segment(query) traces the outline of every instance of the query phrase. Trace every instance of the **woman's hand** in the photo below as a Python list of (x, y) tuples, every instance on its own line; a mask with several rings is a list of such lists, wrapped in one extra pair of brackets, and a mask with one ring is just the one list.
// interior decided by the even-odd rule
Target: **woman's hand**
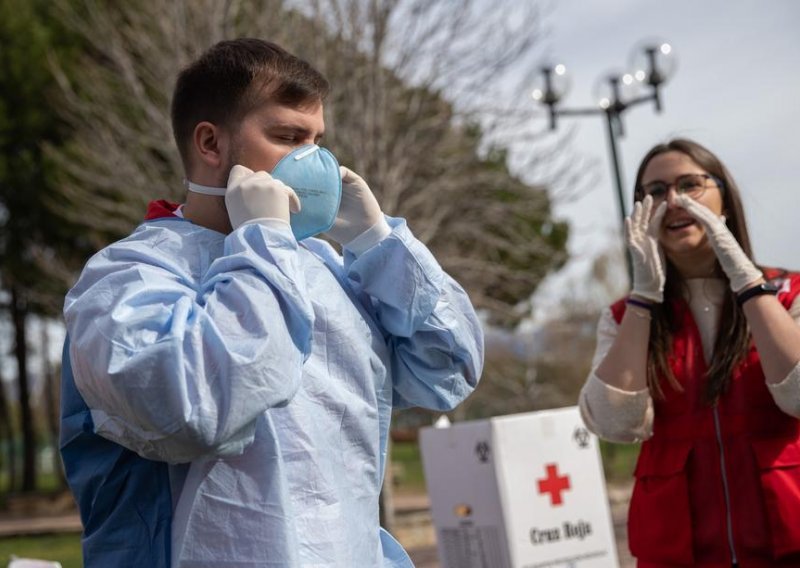
[(702, 204), (685, 195), (678, 195), (675, 202), (685, 210), (704, 227), (707, 236), (721, 266), (730, 281), (731, 289), (736, 293), (740, 292), (752, 284), (763, 279), (763, 274), (746, 255), (737, 241), (726, 225), (724, 220)]
[(656, 303), (663, 303), (663, 294), (666, 277), (664, 255), (658, 241), (658, 236), (667, 206), (666, 202), (661, 203), (651, 218), (653, 203), (652, 197), (648, 195), (643, 201), (635, 203), (632, 214), (625, 219), (626, 239), (633, 261), (633, 288), (631, 294)]

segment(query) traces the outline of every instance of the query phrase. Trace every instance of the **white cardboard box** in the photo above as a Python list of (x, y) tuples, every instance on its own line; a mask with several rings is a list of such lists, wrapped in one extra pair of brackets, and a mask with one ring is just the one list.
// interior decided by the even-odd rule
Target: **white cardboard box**
[(486, 420), (459, 423), (446, 428), (426, 428), (421, 431), (421, 451), (442, 568), (533, 568), (556, 567), (585, 568), (617, 568), (618, 561), (597, 438), (586, 430), (576, 406), (562, 409), (498, 417)]

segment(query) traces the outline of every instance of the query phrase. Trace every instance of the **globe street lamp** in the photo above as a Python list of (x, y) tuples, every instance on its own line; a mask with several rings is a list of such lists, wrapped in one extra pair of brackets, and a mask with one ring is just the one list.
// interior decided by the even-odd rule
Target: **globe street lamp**
[[(609, 150), (619, 204), (619, 210), (624, 232), (624, 221), (626, 214), (617, 138), (624, 135), (623, 114), (632, 107), (652, 101), (657, 113), (662, 111), (661, 88), (671, 77), (676, 69), (676, 61), (671, 45), (663, 41), (648, 40), (640, 43), (632, 51), (627, 72), (614, 71), (602, 75), (595, 91), (597, 106), (590, 108), (562, 108), (560, 104), (570, 85), (564, 64), (546, 65), (541, 68), (541, 84), (532, 90), (532, 98), (548, 107), (550, 130), (556, 130), (558, 116), (585, 116), (602, 114), (606, 117)], [(632, 276), (631, 256), (627, 255), (628, 273)], [(645, 89), (645, 94), (638, 94)]]

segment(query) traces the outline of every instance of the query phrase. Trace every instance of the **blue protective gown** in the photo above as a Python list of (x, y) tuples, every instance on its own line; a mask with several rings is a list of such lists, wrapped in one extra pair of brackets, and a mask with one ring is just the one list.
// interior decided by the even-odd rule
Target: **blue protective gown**
[[(92, 519), (98, 545), (106, 518), (114, 518), (114, 499), (97, 499), (102, 489), (118, 493), (120, 505), (140, 510), (131, 519), (130, 535), (117, 521), (110, 540), (129, 541), (131, 551), (152, 550), (154, 560), (170, 551), (158, 541), (165, 499), (171, 503), (171, 566), (339, 566), (343, 567), (412, 566), (401, 546), (378, 526), (378, 504), (392, 407), (418, 406), (441, 410), (452, 409), (475, 388), (482, 364), (483, 342), (480, 325), (464, 290), (445, 274), (427, 249), (413, 237), (403, 220), (388, 218), (392, 234), (357, 257), (346, 251), (344, 258), (322, 240), (310, 239), (298, 244), (286, 224), (247, 224), (226, 236), (176, 217), (145, 222), (131, 236), (104, 249), (90, 260), (64, 304), (74, 385), (62, 418), (62, 451), (70, 482), (85, 519)], [(115, 565), (138, 565), (121, 552)], [(137, 472), (153, 472), (149, 483), (136, 478)], [(133, 451), (140, 470), (126, 465)], [(123, 447), (124, 458), (102, 446)], [(129, 492), (141, 491), (139, 502)]]

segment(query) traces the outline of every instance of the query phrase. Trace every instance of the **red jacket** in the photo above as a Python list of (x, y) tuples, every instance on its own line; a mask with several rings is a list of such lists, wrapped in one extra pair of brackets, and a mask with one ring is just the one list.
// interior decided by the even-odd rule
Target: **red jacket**
[[(687, 303), (680, 299), (672, 304), (679, 327), (674, 336), (669, 365), (685, 392), (678, 392), (663, 381), (664, 399), (654, 398), (653, 436), (643, 443), (634, 474), (636, 479), (628, 517), (629, 545), (641, 568), (662, 568), (680, 566), (731, 567), (734, 553), (740, 568), (800, 566), (800, 421), (782, 412), (776, 405), (766, 385), (758, 354), (752, 343), (747, 356), (734, 372), (729, 390), (713, 408), (704, 402), (706, 366), (699, 332)], [(785, 274), (784, 287), (777, 297), (787, 309), (800, 292), (800, 274)], [(625, 311), (624, 300), (612, 305), (612, 313), (619, 324)], [(767, 271), (767, 277), (775, 277), (777, 272)]]

